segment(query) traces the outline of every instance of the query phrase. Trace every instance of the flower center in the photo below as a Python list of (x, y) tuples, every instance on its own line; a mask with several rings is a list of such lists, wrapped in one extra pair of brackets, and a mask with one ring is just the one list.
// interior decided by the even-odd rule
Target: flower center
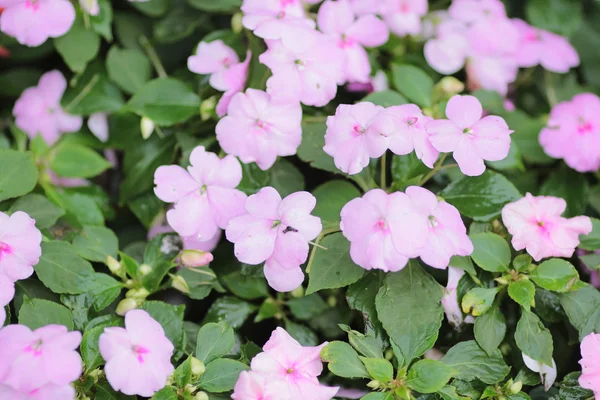
[(466, 128), (463, 130), (463, 134), (471, 136), (473, 134), (473, 130), (470, 128)]
[(385, 232), (389, 231), (389, 227), (386, 220), (384, 219), (380, 219), (376, 224), (376, 226), (375, 226), (378, 231)]
[(439, 223), (436, 218), (432, 215), (431, 214), (428, 218), (429, 220), (429, 224), (432, 229), (435, 229), (439, 224)]
[(37, 0), (26, 0), (25, 2), (25, 6), (26, 8), (30, 8), (34, 11), (37, 11), (39, 8), (39, 1)]
[(365, 128), (358, 124), (355, 124), (353, 127), (354, 136), (356, 137), (361, 135), (365, 133)]
[(403, 2), (400, 7), (400, 11), (403, 13), (407, 13), (410, 12), (410, 7), (408, 3), (404, 2)]
[(145, 362), (144, 357), (147, 354), (151, 352), (146, 348), (142, 346), (136, 345), (132, 345), (132, 350), (135, 354), (139, 363), (141, 364)]
[(229, 57), (225, 57), (222, 61), (222, 64), (227, 68), (229, 68), (232, 62), (232, 61)]
[(281, 223), (281, 221), (279, 220), (274, 220), (272, 223), (272, 228), (274, 228), (278, 227)]
[(305, 69), (306, 65), (304, 61), (299, 59), (295, 60), (295, 62), (297, 66), (297, 69), (301, 71)]
[(282, 8), (292, 5), (294, 5), (296, 2), (296, 0), (280, 0), (280, 4)]
[(39, 339), (30, 345), (25, 348), (24, 351), (29, 353), (33, 353), (33, 356), (36, 357), (42, 355), (42, 350), (43, 340)]
[(407, 125), (410, 126), (415, 125), (417, 123), (418, 119), (417, 117), (409, 117), (406, 121)]
[(288, 368), (286, 372), (287, 374), (291, 374), (294, 373), (294, 369), (292, 368)]
[(282, 10), (283, 11), (281, 11), (277, 14), (276, 18), (280, 20), (284, 18), (285, 18), (286, 14), (286, 12)]
[(207, 191), (207, 185), (203, 185), (199, 190), (200, 195), (204, 195)]
[(579, 124), (577, 130), (580, 135), (583, 135), (591, 133), (593, 131), (593, 127), (591, 123), (588, 121), (586, 121), (582, 118), (579, 119)]
[(353, 46), (355, 42), (355, 40), (349, 37), (344, 34), (343, 33), (340, 40), (338, 43), (338, 47), (343, 49), (346, 48)]
[(4, 256), (12, 253), (12, 249), (8, 244), (1, 242), (0, 243), (0, 259), (1, 261)]

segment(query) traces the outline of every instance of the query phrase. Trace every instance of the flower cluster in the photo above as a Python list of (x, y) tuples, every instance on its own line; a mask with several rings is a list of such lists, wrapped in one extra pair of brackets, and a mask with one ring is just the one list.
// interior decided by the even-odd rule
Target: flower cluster
[(334, 116), (328, 117), (324, 151), (333, 157), (335, 164), (340, 170), (349, 174), (357, 174), (369, 164), (369, 158), (381, 157), (388, 149), (396, 154), (403, 155), (408, 154), (414, 150), (417, 157), (431, 169), (440, 152), (453, 152), (453, 156), (464, 174), (472, 176), (481, 175), (485, 170), (484, 160), (493, 161), (503, 160), (508, 154), (511, 141), (510, 136), (512, 132), (501, 117), (493, 116), (486, 116), (482, 118), (483, 112), (481, 104), (476, 97), (455, 95), (449, 101), (446, 108), (446, 114), (449, 120), (434, 120), (430, 117), (426, 117), (416, 105), (410, 104), (385, 108), (366, 102), (351, 105), (339, 105)]
[(70, 384), (78, 379), (82, 372), (82, 360), (76, 350), (79, 346), (82, 336), (80, 332), (69, 332), (65, 326), (59, 325), (48, 325), (33, 331), (22, 325), (10, 325), (0, 330), (0, 393), (0, 399), (23, 400), (43, 399), (52, 400), (75, 400), (75, 390)]
[(35, 226), (35, 221), (24, 212), (18, 211), (10, 215), (0, 212), (0, 327), (4, 324), (6, 316), (4, 306), (8, 305), (13, 298), (15, 293), (14, 284), (17, 280), (21, 280), (30, 277), (33, 273), (33, 266), (37, 264), (41, 255), (41, 245), (42, 237), (41, 233)]
[(320, 385), (318, 378), (323, 368), (320, 356), (320, 352), (327, 342), (315, 347), (303, 347), (282, 328), (277, 328), (263, 347), (263, 351), (253, 358), (251, 364), (251, 370), (242, 372), (235, 386), (232, 399), (239, 400), (331, 400), (336, 394), (339, 388)]
[(579, 64), (579, 57), (565, 38), (555, 34), (529, 25), (520, 19), (508, 19), (502, 0), (453, 0), (447, 14), (435, 14), (442, 21), (436, 26), (434, 38), (427, 41), (424, 51), (427, 62), (437, 71), (444, 74), (453, 74), (466, 65), (469, 87), (473, 90), (479, 88), (494, 90), (504, 95), (507, 93), (509, 84), (515, 81), (519, 67), (531, 67), (540, 64), (549, 71), (565, 73)]
[(553, 107), (546, 127), (540, 132), (539, 141), (546, 154), (554, 158), (563, 159), (568, 166), (580, 172), (594, 172), (600, 170), (600, 99), (592, 93), (582, 93), (573, 97), (571, 101), (562, 102)]
[(473, 245), (467, 235), (465, 226), (457, 209), (443, 200), (438, 200), (435, 195), (428, 190), (420, 187), (412, 186), (406, 189), (405, 193), (397, 192), (389, 194), (380, 189), (374, 189), (366, 193), (363, 197), (352, 200), (342, 208), (340, 228), (345, 237), (351, 242), (350, 255), (354, 262), (365, 269), (380, 269), (386, 271), (398, 271), (406, 265), (409, 258), (420, 257), (423, 262), (435, 268), (444, 269), (448, 267), (451, 257), (455, 255), (465, 256), (473, 253)]

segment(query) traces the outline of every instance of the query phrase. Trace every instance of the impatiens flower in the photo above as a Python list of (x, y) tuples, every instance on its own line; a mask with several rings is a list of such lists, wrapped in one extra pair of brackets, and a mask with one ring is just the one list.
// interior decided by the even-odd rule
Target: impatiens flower
[(0, 211), (0, 274), (13, 281), (25, 279), (33, 274), (33, 266), (37, 264), (41, 255), (41, 245), (42, 237), (41, 233), (35, 226), (35, 222), (26, 212), (18, 211), (9, 216)]
[(109, 131), (108, 114), (106, 113), (99, 112), (97, 113), (91, 114), (87, 122), (87, 126), (94, 136), (99, 140), (104, 143), (108, 141), (109, 135)]
[(40, 388), (29, 391), (20, 391), (15, 389), (10, 386), (0, 383), (0, 400), (75, 400), (76, 396), (75, 388), (71, 385), (62, 385), (48, 384)]
[(454, 19), (467, 23), (484, 22), (506, 18), (506, 13), (504, 5), (501, 0), (454, 0), (448, 9), (450, 16)]
[(509, 84), (515, 80), (518, 71), (518, 67), (514, 58), (503, 56), (472, 56), (467, 60), (466, 69), (468, 78), (467, 82), (469, 90), (474, 91), (480, 89), (492, 90), (497, 92), (502, 95), (507, 95)]
[(560, 216), (566, 209), (566, 203), (565, 199), (549, 196), (534, 196), (528, 193), (525, 197), (515, 202), (505, 205), (502, 211), (502, 220), (508, 231), (512, 236), (512, 244), (515, 250), (526, 249), (529, 254), (537, 261), (547, 257), (571, 257), (579, 243), (579, 235), (589, 234), (592, 230), (592, 224), (590, 218), (585, 215), (567, 219)]
[(17, 39), (18, 42), (24, 45), (33, 47), (41, 45), (49, 38), (54, 38), (62, 36), (68, 32), (75, 20), (75, 10), (71, 2), (67, 0), (0, 0), (0, 8), (5, 8), (0, 16), (0, 30), (4, 33)]
[(411, 257), (419, 256), (422, 261), (434, 268), (445, 269), (449, 264), (451, 256), (467, 256), (473, 252), (473, 245), (467, 235), (466, 228), (457, 209), (443, 200), (439, 200), (433, 193), (426, 189), (416, 186), (412, 186), (405, 189), (406, 197), (399, 200), (404, 201), (408, 200), (408, 204), (398, 206), (399, 210), (404, 210), (405, 215), (401, 215), (400, 211), (396, 212), (399, 219), (404, 223), (394, 233), (395, 246), (398, 251)]
[(353, 199), (344, 206), (341, 211), (341, 217), (340, 228), (344, 236), (351, 242), (350, 249), (350, 256), (356, 264), (366, 269), (380, 269), (387, 272), (401, 270), (408, 261), (408, 257), (398, 252), (394, 244), (394, 236), (402, 223), (410, 223), (409, 219), (403, 222), (403, 217), (411, 211), (407, 209), (401, 209), (407, 202), (402, 202), (398, 199), (406, 196), (402, 193), (388, 194), (380, 189), (373, 189), (360, 198)]
[(519, 19), (513, 19), (512, 22), (518, 31), (520, 40), (516, 54), (516, 61), (520, 67), (532, 67), (539, 64), (544, 68), (550, 71), (560, 73), (566, 73), (571, 68), (578, 66), (580, 61), (577, 52), (569, 43), (565, 37), (534, 27)]
[(335, 39), (339, 48), (343, 49), (346, 59), (346, 70), (345, 79), (350, 82), (368, 83), (371, 71), (370, 62), (367, 53), (363, 47), (378, 47), (387, 41), (389, 34), (386, 24), (374, 15), (365, 15), (356, 19), (348, 0), (340, 0), (336, 1), (328, 0), (320, 6), (318, 17), (318, 26), (321, 31)]
[(270, 286), (278, 291), (285, 292), (293, 290), (300, 286), (304, 278), (300, 265), (304, 263), (308, 256), (309, 247), (308, 242), (316, 238), (322, 230), (320, 218), (310, 215), (316, 204), (316, 198), (309, 193), (301, 191), (291, 194), (282, 200), (278, 192), (273, 187), (266, 187), (247, 199), (244, 206), (247, 213), (230, 220), (226, 230), (226, 236), (229, 241), (235, 244), (234, 249), (235, 256), (242, 262), (253, 265), (265, 262), (264, 272)]
[(346, 89), (351, 92), (368, 92), (368, 93), (385, 91), (389, 89), (389, 84), (387, 76), (383, 70), (379, 70), (375, 75), (371, 77), (368, 83), (363, 83), (353, 82), (346, 84)]
[(251, 52), (248, 51), (244, 62), (236, 64), (227, 70), (223, 75), (223, 81), (221, 86), (216, 89), (225, 91), (218, 103), (215, 110), (218, 116), (222, 117), (227, 113), (228, 107), (234, 95), (242, 91), (246, 84), (249, 66), (251, 58)]
[[(317, 31), (306, 29), (296, 29), (284, 35), (283, 40), (267, 40), (268, 50), (259, 56), (259, 61), (269, 67), (273, 75), (267, 80), (267, 92), (278, 101), (285, 102), (295, 102), (299, 101), (304, 104), (319, 107), (324, 106), (335, 97), (337, 90), (337, 85), (343, 83), (345, 76), (345, 58), (344, 51), (338, 47), (335, 40)], [(288, 45), (287, 41), (293, 43)]]
[(320, 356), (320, 352), (327, 343), (314, 347), (303, 347), (282, 328), (277, 328), (272, 334), (269, 340), (263, 347), (263, 353), (260, 353), (253, 358), (251, 364), (251, 370), (265, 377), (271, 381), (283, 381), (291, 394), (290, 398), (296, 400), (330, 400), (336, 395), (338, 388), (321, 385), (317, 377), (321, 374), (323, 367)]
[(427, 41), (424, 48), (424, 55), (429, 65), (437, 71), (447, 75), (454, 74), (462, 68), (470, 51), (470, 46), (466, 36), (466, 30), (463, 24), (453, 20), (443, 21), (438, 27), (436, 37)]
[(239, 93), (234, 96), (228, 108), (228, 115), (219, 121), (216, 128), (217, 139), (222, 149), (227, 153), (237, 156), (245, 163), (255, 162), (263, 170), (269, 169), (275, 162), (278, 156), (289, 156), (295, 154), (302, 140), (302, 130), (301, 126), (302, 114), (302, 109), (299, 103), (283, 103), (275, 100), (265, 92), (249, 88), (245, 93)]
[(333, 157), (336, 167), (343, 172), (350, 174), (356, 174), (369, 165), (369, 157), (375, 158), (380, 157), (387, 149), (387, 140), (374, 130), (371, 125), (378, 114), (383, 111), (383, 107), (375, 105), (369, 102), (363, 102), (353, 105), (339, 105), (334, 116), (328, 116), (326, 124), (325, 144), (323, 151)]
[(135, 395), (150, 397), (165, 386), (168, 376), (175, 370), (170, 360), (174, 350), (173, 345), (165, 335), (163, 327), (144, 310), (130, 310), (125, 316), (125, 328), (117, 327), (109, 327), (105, 328), (99, 339), (99, 350), (106, 363), (104, 370), (107, 378), (112, 388), (128, 395)]
[(465, 273), (464, 270), (455, 267), (449, 266), (448, 271), (448, 280), (441, 303), (449, 323), (453, 325), (455, 328), (459, 328), (464, 323), (473, 323), (474, 321), (473, 316), (469, 315), (464, 317), (460, 306), (458, 302), (457, 286), (460, 280)]
[(412, 35), (418, 35), (421, 31), (421, 18), (427, 13), (428, 7), (428, 0), (383, 0), (381, 6), (380, 12), (389, 28), (392, 32), (399, 36)]
[(79, 378), (82, 372), (82, 360), (76, 350), (79, 346), (82, 336), (80, 332), (75, 331), (69, 332), (65, 326), (57, 325), (48, 325), (33, 331), (23, 325), (10, 325), (0, 330), (0, 383), (9, 386), (18, 392), (29, 393), (50, 384), (61, 386), (68, 385)]
[(314, 29), (315, 23), (310, 19), (306, 18), (304, 9), (301, 0), (244, 0), (240, 10), (244, 13), (242, 21), (243, 26), (248, 29), (253, 31), (255, 35), (264, 39), (282, 39), (290, 31), (300, 28)]
[(14, 296), (15, 292), (14, 282), (5, 275), (0, 272), (0, 328), (4, 325), (6, 318), (6, 313), (5, 308), (12, 300)]
[(510, 136), (511, 132), (503, 118), (496, 116), (487, 116), (482, 118), (483, 109), (478, 99), (472, 96), (464, 96), (456, 95), (451, 98), (446, 107), (446, 115), (450, 120), (434, 120), (427, 123), (426, 127), (432, 145), (440, 152), (453, 152), (453, 156), (464, 175), (473, 176), (481, 175), (485, 170), (484, 160), (497, 161), (504, 159), (508, 154), (510, 147)]
[(288, 388), (284, 381), (274, 381), (263, 375), (252, 371), (242, 371), (237, 381), (231, 398), (235, 400), (292, 400), (292, 398)]
[(539, 141), (546, 154), (554, 158), (563, 158), (568, 166), (580, 172), (594, 172), (600, 170), (600, 99), (596, 95), (589, 93), (576, 94), (571, 101), (562, 102), (553, 107), (546, 127), (540, 132)]
[(545, 391), (548, 391), (552, 386), (556, 379), (557, 375), (557, 368), (554, 359), (552, 359), (552, 366), (547, 365), (533, 359), (528, 356), (524, 353), (522, 353), (522, 357), (525, 364), (531, 371), (539, 373), (541, 382), (543, 383)]
[(579, 362), (583, 371), (579, 379), (579, 384), (584, 388), (592, 390), (596, 397), (600, 396), (600, 381), (599, 377), (600, 371), (600, 334), (594, 333), (592, 332), (583, 338), (580, 347), (582, 359)]
[(32, 139), (39, 134), (50, 145), (54, 144), (63, 133), (78, 131), (82, 125), (82, 117), (68, 115), (62, 108), (60, 101), (67, 86), (67, 82), (61, 72), (55, 70), (46, 73), (41, 77), (38, 86), (29, 88), (25, 90), (15, 104), (13, 111), (16, 125)]
[(387, 147), (394, 153), (400, 155), (405, 155), (410, 153), (414, 150), (418, 159), (422, 160), (425, 165), (432, 168), (439, 155), (439, 151), (434, 148), (429, 139), (429, 135), (425, 128), (426, 124), (433, 119), (423, 115), (419, 107), (413, 104), (404, 104), (406, 105), (393, 106), (386, 109), (377, 116), (372, 124), (372, 130), (379, 133), (368, 136), (367, 140), (378, 141), (387, 141)]
[(242, 170), (239, 162), (234, 156), (227, 156), (221, 160), (215, 153), (206, 152), (204, 146), (197, 146), (190, 155), (191, 166), (186, 169), (176, 165), (162, 166), (156, 170), (154, 178), (155, 187), (154, 191), (158, 198), (169, 203), (175, 203), (173, 208), (167, 212), (167, 219), (172, 228), (182, 236), (194, 236), (201, 241), (206, 241), (214, 237), (219, 228), (224, 229), (231, 218), (243, 213), (243, 205), (246, 198), (246, 194), (234, 188), (240, 183), (242, 176)]

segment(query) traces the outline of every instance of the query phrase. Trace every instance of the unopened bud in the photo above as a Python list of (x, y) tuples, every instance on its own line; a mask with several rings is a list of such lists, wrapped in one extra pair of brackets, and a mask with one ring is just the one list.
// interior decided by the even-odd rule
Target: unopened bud
[(237, 12), (239, 13), (235, 13), (232, 17), (231, 24), (232, 31), (237, 34), (241, 32), (243, 29), (242, 21), (243, 15), (241, 12)]
[(335, 308), (337, 304), (337, 298), (334, 296), (329, 296), (327, 300), (327, 304), (332, 308)]
[(106, 263), (106, 264), (109, 269), (113, 274), (118, 276), (121, 275), (122, 271), (122, 266), (116, 259), (111, 256), (107, 256)]
[(290, 292), (291, 296), (294, 298), (299, 298), (303, 297), (305, 292), (303, 286), (299, 286), (299, 287)]
[(522, 391), (523, 382), (522, 381), (518, 381), (516, 382), (515, 382), (510, 386), (509, 390), (512, 394), (516, 394)]
[(377, 380), (372, 380), (366, 385), (370, 388), (375, 390), (381, 387), (381, 382)]
[(197, 250), (183, 250), (180, 257), (181, 262), (184, 266), (189, 267), (202, 267), (207, 265), (214, 260), (213, 255), (209, 252), (205, 252)]
[(126, 293), (126, 297), (135, 299), (140, 300), (144, 300), (150, 294), (148, 290), (144, 288), (141, 288), (137, 289), (131, 289)]
[(199, 392), (195, 394), (194, 400), (209, 400), (209, 397), (207, 393), (203, 392)]
[(147, 275), (152, 271), (152, 267), (150, 265), (146, 264), (142, 264), (139, 268), (140, 274), (143, 276)]
[(205, 371), (206, 370), (205, 365), (204, 363), (195, 357), (192, 357), (191, 362), (191, 366), (192, 374), (197, 377), (202, 375)]
[(189, 286), (186, 281), (182, 276), (170, 274), (170, 276), (172, 280), (172, 287), (177, 290), (183, 293), (188, 294), (190, 293), (190, 289)]
[(135, 299), (131, 298), (127, 298), (123, 300), (118, 304), (116, 311), (118, 315), (123, 316), (129, 311), (138, 307), (138, 303)]
[(507, 279), (503, 277), (498, 277), (500, 278), (496, 278), (495, 281), (502, 285), (507, 285), (509, 283)]
[(439, 81), (438, 86), (446, 94), (451, 96), (460, 93), (464, 90), (464, 85), (461, 81), (454, 77), (450, 76), (446, 76)]
[(155, 126), (154, 122), (150, 119), (147, 117), (142, 117), (140, 124), (141, 133), (144, 140), (148, 139), (152, 134), (154, 132)]
[(200, 107), (200, 112), (201, 120), (204, 121), (209, 120), (215, 113), (216, 106), (217, 104), (217, 100), (216, 96), (213, 96), (209, 98), (202, 101)]

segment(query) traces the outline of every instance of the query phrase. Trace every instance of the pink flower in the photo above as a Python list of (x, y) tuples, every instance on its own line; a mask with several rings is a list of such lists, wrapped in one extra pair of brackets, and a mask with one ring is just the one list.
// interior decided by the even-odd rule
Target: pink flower
[(41, 233), (35, 226), (35, 221), (24, 212), (18, 211), (9, 216), (0, 211), (0, 273), (13, 282), (18, 280), (25, 279), (33, 274), (33, 266), (37, 264), (41, 255), (41, 245), (42, 237)]
[(5, 275), (0, 272), (0, 329), (4, 325), (6, 318), (6, 314), (5, 307), (11, 302), (14, 297), (15, 291), (14, 282)]
[(377, 116), (372, 124), (372, 129), (379, 133), (379, 136), (371, 135), (368, 139), (379, 141), (387, 140), (387, 147), (394, 153), (400, 155), (405, 155), (410, 153), (414, 150), (417, 157), (426, 165), (430, 168), (432, 168), (439, 155), (439, 151), (434, 148), (429, 139), (429, 135), (425, 128), (427, 122), (433, 120), (431, 117), (424, 116), (419, 107), (413, 104), (404, 104), (406, 105), (393, 106), (386, 109)]
[(276, 100), (282, 102), (302, 102), (303, 104), (320, 107), (329, 103), (335, 96), (337, 92), (337, 85), (342, 83), (345, 78), (345, 55), (343, 50), (339, 48), (334, 40), (319, 32), (307, 29), (295, 29), (286, 33), (281, 40), (267, 40), (268, 50), (259, 56), (259, 61), (271, 69), (273, 75), (267, 80), (267, 92)]
[[(47, 144), (51, 145), (55, 143), (63, 133), (78, 131), (82, 125), (82, 117), (69, 115), (63, 110), (60, 101), (67, 86), (67, 82), (61, 72), (55, 70), (46, 73), (41, 77), (38, 86), (29, 88), (25, 90), (15, 104), (13, 111), (16, 125), (28, 135), (31, 139), (40, 134)], [(1, 15), (4, 17), (6, 10)], [(46, 0), (38, 0), (42, 2)]]
[(322, 373), (323, 367), (320, 357), (320, 352), (327, 343), (322, 344), (316, 347), (303, 347), (282, 328), (277, 328), (272, 334), (269, 340), (263, 347), (263, 352), (258, 354), (252, 359), (251, 366), (252, 371), (264, 376), (268, 381), (281, 381), (285, 383), (291, 395), (289, 399), (300, 400), (330, 400), (336, 395), (338, 388), (321, 385), (317, 377)]
[(582, 373), (579, 379), (579, 384), (584, 388), (592, 390), (597, 399), (600, 395), (600, 334), (594, 333), (589, 333), (582, 341), (580, 347), (582, 358), (579, 362), (582, 368)]
[(223, 117), (227, 113), (228, 107), (234, 95), (242, 91), (246, 84), (249, 65), (251, 58), (251, 53), (249, 49), (246, 58), (244, 62), (235, 65), (223, 74), (223, 85), (225, 92), (219, 101), (216, 107), (216, 112), (219, 117)]
[(410, 210), (402, 207), (408, 202), (402, 200), (406, 196), (399, 192), (388, 194), (380, 189), (373, 189), (360, 198), (353, 199), (344, 206), (341, 211), (341, 217), (340, 228), (344, 236), (351, 242), (350, 251), (350, 256), (355, 263), (365, 269), (380, 269), (387, 272), (402, 270), (408, 261), (408, 257), (397, 250), (394, 244), (394, 235), (400, 228), (404, 216), (410, 214)]
[(373, 15), (365, 15), (356, 19), (348, 0), (333, 1), (329, 0), (321, 5), (318, 15), (318, 25), (320, 30), (337, 41), (337, 46), (344, 51), (346, 62), (345, 81), (367, 83), (371, 72), (370, 62), (364, 47), (376, 47), (384, 44), (388, 39), (389, 33), (385, 23)]
[(457, 209), (443, 200), (438, 200), (435, 194), (426, 189), (412, 185), (405, 190), (406, 197), (400, 199), (406, 204), (400, 204), (398, 208), (405, 211), (406, 215), (397, 217), (403, 222), (394, 233), (394, 243), (398, 251), (411, 257), (419, 256), (422, 261), (434, 268), (443, 269), (448, 268), (451, 256), (467, 256), (473, 252), (473, 245), (467, 235), (466, 228)]
[(512, 236), (512, 245), (517, 250), (526, 249), (529, 254), (537, 261), (547, 257), (571, 257), (579, 243), (579, 235), (588, 234), (592, 231), (592, 224), (590, 218), (586, 216), (580, 216), (568, 219), (560, 216), (566, 210), (566, 202), (561, 198), (549, 196), (539, 196), (535, 197), (528, 193), (525, 197), (515, 202), (505, 205), (502, 211), (502, 220), (508, 231)]
[(106, 363), (104, 370), (107, 378), (112, 388), (128, 395), (138, 395), (146, 397), (150, 397), (165, 386), (168, 377), (174, 370), (171, 360), (174, 348), (164, 332), (163, 327), (144, 310), (131, 310), (125, 316), (125, 328), (117, 327), (109, 327), (105, 328), (99, 339), (99, 350)]
[(99, 112), (93, 114), (88, 118), (87, 125), (89, 129), (95, 137), (99, 140), (104, 143), (108, 141), (109, 137), (109, 129), (108, 114), (106, 113)]
[(57, 325), (48, 325), (32, 332), (28, 327), (21, 325), (10, 325), (0, 330), (0, 372), (0, 382), (18, 392), (29, 393), (50, 384), (61, 386), (68, 385), (79, 378), (82, 372), (82, 361), (76, 350), (81, 342), (81, 333), (76, 331), (70, 332), (65, 326)]
[(392, 32), (399, 36), (411, 35), (416, 36), (421, 32), (421, 18), (427, 14), (428, 8), (428, 0), (383, 0), (380, 12), (389, 28)]
[(452, 18), (467, 23), (473, 23), (482, 21), (491, 21), (506, 18), (506, 13), (504, 5), (501, 0), (454, 0), (449, 9), (449, 13)]
[(478, 99), (472, 96), (465, 96), (455, 95), (449, 101), (446, 107), (446, 115), (450, 120), (434, 120), (427, 123), (426, 128), (430, 136), (431, 145), (441, 152), (453, 152), (453, 156), (464, 174), (470, 176), (481, 175), (485, 170), (484, 160), (497, 161), (504, 159), (508, 154), (510, 147), (510, 135), (513, 131), (509, 129), (505, 121), (501, 117), (493, 116), (482, 117), (483, 109)]
[(443, 21), (438, 27), (436, 38), (431, 39), (426, 42), (424, 49), (424, 54), (428, 64), (437, 71), (443, 74), (449, 75), (458, 72), (463, 66), (470, 51), (470, 45), (467, 39), (465, 26), (460, 22), (453, 20)]
[(572, 100), (560, 103), (553, 107), (547, 126), (540, 132), (539, 141), (546, 154), (554, 158), (563, 158), (567, 165), (580, 172), (594, 172), (600, 170), (600, 100), (596, 95), (589, 93), (575, 95)]
[(239, 93), (234, 96), (228, 108), (228, 115), (219, 121), (216, 128), (217, 139), (223, 150), (229, 154), (237, 156), (245, 163), (255, 162), (263, 170), (269, 169), (275, 162), (278, 156), (288, 156), (296, 154), (302, 138), (301, 122), (302, 118), (302, 110), (299, 103), (281, 103), (262, 91), (249, 88), (245, 93)]
[(327, 121), (327, 130), (325, 136), (325, 144), (323, 151), (333, 157), (336, 167), (343, 172), (353, 175), (358, 173), (364, 168), (368, 166), (370, 157), (375, 158), (382, 156), (387, 149), (387, 139), (379, 134), (371, 125), (384, 108), (368, 102), (363, 102), (353, 105), (339, 105), (334, 116), (328, 116)]
[(448, 267), (448, 280), (441, 303), (444, 309), (448, 322), (458, 329), (463, 323), (474, 323), (474, 318), (470, 315), (464, 317), (460, 306), (458, 302), (457, 287), (460, 280), (465, 273), (464, 270), (450, 266)]
[(240, 183), (242, 176), (242, 170), (238, 160), (231, 156), (220, 159), (214, 153), (206, 152), (204, 146), (199, 146), (192, 151), (190, 158), (191, 165), (186, 170), (177, 165), (161, 166), (155, 172), (154, 182), (156, 186), (154, 190), (158, 198), (166, 202), (175, 203), (174, 208), (167, 212), (167, 219), (172, 228), (182, 236), (194, 236), (200, 241), (207, 241), (214, 237), (219, 228), (224, 229), (231, 218), (243, 213), (243, 205), (246, 198), (246, 194), (234, 188)]
[(518, 71), (518, 67), (514, 57), (500, 56), (473, 56), (469, 58), (466, 67), (468, 79), (468, 84), (469, 90), (474, 91), (482, 88), (488, 90), (493, 90), (504, 96), (508, 91), (509, 84), (515, 81)]
[(68, 32), (75, 20), (75, 9), (69, 0), (0, 0), (0, 8), (5, 8), (0, 17), (0, 30), (7, 35), (15, 37), (20, 44), (33, 47), (41, 45), (50, 37), (54, 38), (62, 36)]
[(368, 92), (368, 93), (385, 91), (389, 89), (389, 84), (387, 76), (384, 71), (380, 70), (374, 75), (370, 78), (368, 83), (350, 82), (346, 85), (346, 89), (351, 92)]
[(565, 38), (556, 34), (534, 27), (519, 19), (513, 19), (512, 22), (519, 32), (519, 37), (520, 41), (518, 45), (517, 60), (519, 67), (532, 67), (539, 64), (546, 69), (553, 72), (562, 73), (568, 72), (570, 68), (578, 66), (580, 61), (576, 51)]
[(298, 192), (291, 194), (282, 200), (278, 192), (273, 187), (265, 187), (256, 194), (249, 197), (245, 203), (246, 214), (232, 219), (229, 223), (226, 230), (226, 236), (229, 241), (235, 244), (234, 249), (235, 256), (242, 262), (253, 265), (259, 264), (266, 261), (264, 268), (264, 272), (270, 286), (279, 291), (285, 292), (290, 291), (300, 286), (304, 278), (300, 265), (304, 263), (308, 256), (309, 247), (308, 242), (316, 238), (322, 230), (320, 218), (310, 215), (316, 204), (316, 198), (307, 192)]
[(242, 371), (237, 381), (231, 398), (235, 400), (293, 400), (287, 386), (283, 381), (273, 381), (258, 373), (250, 371)]
[(315, 25), (314, 21), (306, 18), (303, 6), (301, 0), (244, 0), (241, 9), (244, 14), (242, 21), (243, 26), (253, 31), (255, 35), (264, 39), (282, 39), (290, 31), (299, 28), (303, 28), (314, 29)]
[(31, 391), (20, 391), (15, 389), (10, 386), (0, 383), (0, 400), (75, 400), (76, 396), (76, 391), (72, 385), (60, 385), (48, 384), (40, 388), (35, 389)]

